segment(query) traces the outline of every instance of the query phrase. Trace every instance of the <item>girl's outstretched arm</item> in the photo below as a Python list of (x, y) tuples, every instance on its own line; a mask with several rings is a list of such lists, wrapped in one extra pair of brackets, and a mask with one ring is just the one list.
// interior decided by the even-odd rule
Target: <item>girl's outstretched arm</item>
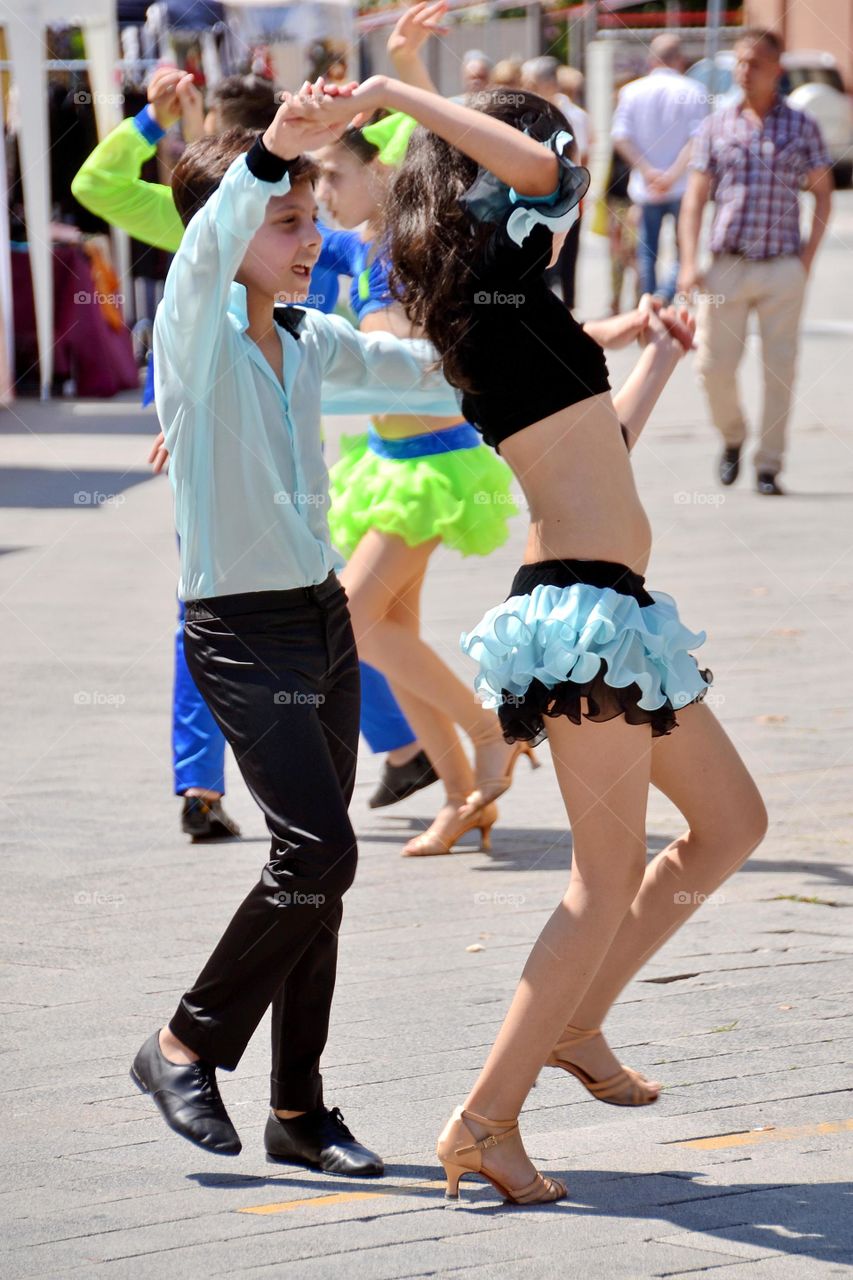
[(354, 123), (358, 124), (378, 108), (404, 112), (471, 158), (521, 195), (540, 197), (553, 195), (558, 183), (559, 164), (556, 156), (541, 143), (502, 121), (414, 86), (381, 75), (369, 78), (353, 92), (349, 101), (360, 114)]
[(621, 388), (612, 396), (613, 404), (620, 422), (625, 429), (627, 446), (630, 452), (636, 443), (654, 407), (676, 366), (692, 344), (696, 323), (684, 309), (667, 308), (658, 313), (651, 312), (646, 331), (648, 342), (634, 368)]

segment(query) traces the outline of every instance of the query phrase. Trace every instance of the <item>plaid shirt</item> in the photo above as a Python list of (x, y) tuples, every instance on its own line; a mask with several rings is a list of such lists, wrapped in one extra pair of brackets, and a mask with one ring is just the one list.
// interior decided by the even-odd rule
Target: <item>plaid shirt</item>
[(831, 164), (818, 124), (814, 118), (779, 98), (760, 126), (743, 112), (741, 104), (721, 109), (708, 116), (696, 136), (691, 168), (710, 175), (715, 206), (711, 237), (711, 252), (733, 254), (752, 259), (765, 259), (800, 253), (799, 192), (806, 174)]

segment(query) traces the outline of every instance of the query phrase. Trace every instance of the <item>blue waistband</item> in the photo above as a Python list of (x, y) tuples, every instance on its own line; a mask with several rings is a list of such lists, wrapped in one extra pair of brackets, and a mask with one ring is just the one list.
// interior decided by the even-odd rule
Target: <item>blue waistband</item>
[(372, 426), (368, 432), (368, 449), (381, 457), (396, 460), (403, 460), (474, 448), (482, 445), (482, 439), (478, 431), (469, 423), (463, 422), (457, 425), (415, 436), (393, 439), (382, 437)]

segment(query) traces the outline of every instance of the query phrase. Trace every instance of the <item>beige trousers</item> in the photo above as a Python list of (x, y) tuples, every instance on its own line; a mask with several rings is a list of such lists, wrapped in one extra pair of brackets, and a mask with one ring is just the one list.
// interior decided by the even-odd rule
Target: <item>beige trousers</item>
[(746, 422), (740, 403), (736, 375), (744, 350), (750, 311), (756, 311), (761, 342), (764, 377), (764, 393), (759, 445), (754, 460), (756, 471), (777, 474), (782, 466), (798, 349), (799, 325), (807, 275), (800, 258), (792, 255), (757, 262), (731, 255), (716, 255), (704, 279), (697, 318), (697, 371), (708, 398), (712, 419), (727, 446), (742, 446), (746, 437)]

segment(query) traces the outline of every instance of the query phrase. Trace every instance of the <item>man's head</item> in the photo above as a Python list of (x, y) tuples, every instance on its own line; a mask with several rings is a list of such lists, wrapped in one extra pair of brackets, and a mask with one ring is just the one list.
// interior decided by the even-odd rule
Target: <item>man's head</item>
[(783, 43), (773, 31), (750, 29), (739, 38), (735, 45), (735, 80), (744, 93), (747, 100), (765, 100), (774, 97), (783, 70), (782, 61)]
[(477, 93), (485, 89), (489, 83), (493, 66), (492, 60), (480, 50), (472, 49), (463, 54), (462, 65), (463, 92), (467, 94)]
[(264, 131), (272, 121), (277, 111), (276, 90), (272, 82), (258, 75), (234, 75), (221, 80), (209, 95), (207, 112), (204, 125), (205, 134), (214, 135), (235, 127)]
[(664, 67), (681, 72), (685, 69), (686, 62), (680, 38), (674, 34), (661, 34), (653, 39), (649, 46), (649, 69)]
[[(307, 157), (301, 156), (289, 164), (291, 188), (287, 195), (271, 197), (267, 204), (264, 222), (254, 236), (236, 275), (236, 280), (261, 296), (288, 301), (303, 301), (309, 290), (311, 272), (321, 249), (321, 237), (316, 225), (317, 209), (313, 186), (317, 176), (317, 166)], [(177, 210), (185, 226), (215, 192), (233, 160), (249, 151), (258, 135), (248, 129), (234, 128), (217, 137), (204, 137), (186, 148), (173, 172), (173, 193)]]
[(560, 64), (556, 57), (548, 56), (542, 56), (526, 60), (522, 67), (522, 87), (527, 90), (549, 100), (559, 91), (557, 75)]

